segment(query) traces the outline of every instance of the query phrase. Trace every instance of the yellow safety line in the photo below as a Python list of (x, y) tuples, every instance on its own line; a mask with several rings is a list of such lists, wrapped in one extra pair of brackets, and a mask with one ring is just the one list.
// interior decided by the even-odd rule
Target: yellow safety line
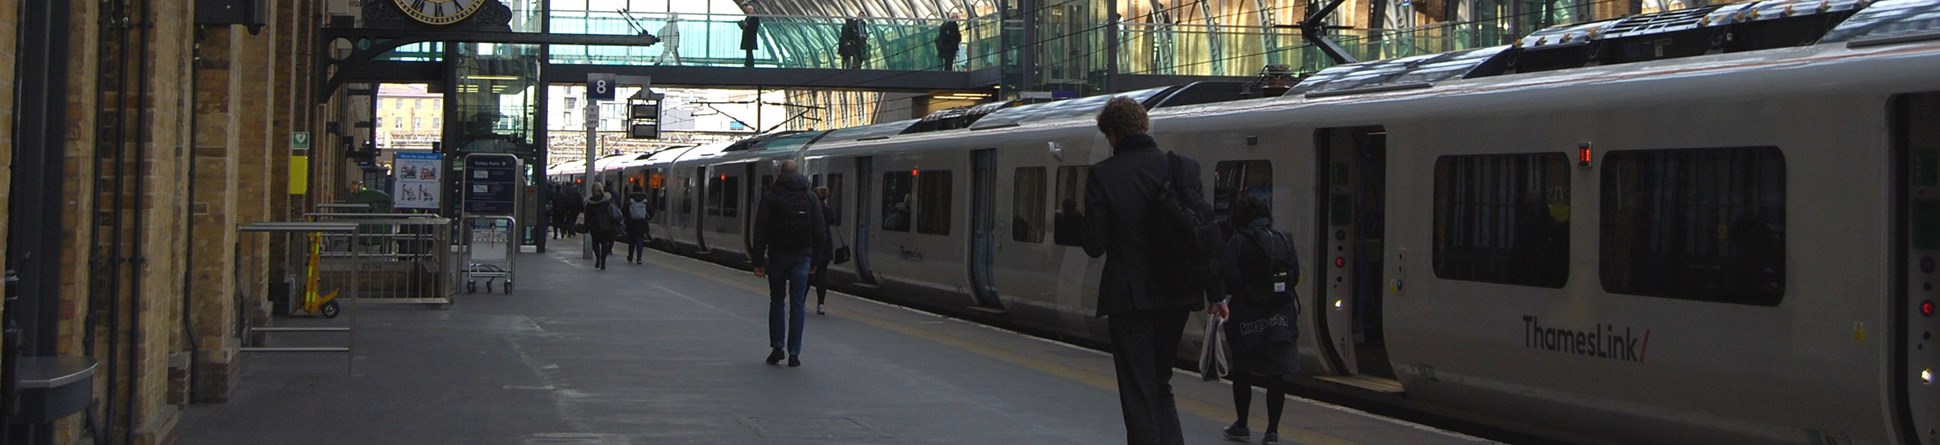
[[(1061, 377), (1116, 394), (1116, 375), (1105, 375), (1047, 360), (1040, 359), (934, 332), (911, 325), (851, 311), (844, 311), (838, 315), (873, 326), (934, 342)], [(706, 271), (685, 265), (677, 265), (662, 259), (662, 255), (653, 255), (648, 260), (656, 265), (701, 277), (725, 285), (742, 289), (766, 299), (769, 289), (764, 285), (757, 286), (746, 280), (730, 280), (713, 271)], [(1283, 425), (1280, 426), (1282, 441), (1307, 444), (1356, 445), (1361, 443), (1317, 431)], [(1184, 412), (1223, 424), (1232, 418), (1232, 407), (1218, 406), (1195, 400), (1177, 399), (1178, 408)], [(1248, 425), (1265, 427), (1267, 419), (1261, 415), (1252, 415)], [(724, 270), (753, 277), (749, 272), (715, 265)], [(703, 263), (695, 259), (679, 257), (689, 262)]]

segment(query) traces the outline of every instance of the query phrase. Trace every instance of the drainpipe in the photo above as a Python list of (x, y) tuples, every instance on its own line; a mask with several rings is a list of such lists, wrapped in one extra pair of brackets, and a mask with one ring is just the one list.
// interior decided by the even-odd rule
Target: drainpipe
[(150, 101), (149, 60), (152, 56), (153, 0), (142, 0), (140, 6), (141, 17), (137, 24), (140, 35), (140, 58), (134, 60), (139, 70), (135, 112), (137, 113), (133, 157), (136, 162), (133, 197), (133, 222), (130, 235), (131, 240), (129, 301), (130, 337), (126, 407), (127, 426), (124, 432), (124, 444), (134, 444), (134, 430), (137, 425), (140, 381), (143, 375), (143, 359), (145, 334), (142, 329), (143, 267), (147, 261), (143, 240), (147, 179), (141, 176), (144, 169), (140, 167), (144, 161), (151, 135), (148, 129), (149, 115), (145, 110)]
[(196, 155), (199, 114), (195, 112), (194, 99), (199, 92), (199, 75), (195, 72), (200, 59), (200, 45), (199, 40), (202, 35), (202, 26), (193, 26), (189, 32), (192, 44), (189, 82), (190, 102), (187, 167), (187, 202), (183, 218), (185, 245), (180, 319), (184, 336), (187, 341), (190, 360), (187, 370), (187, 398), (192, 401), (197, 389), (196, 371), (199, 364), (199, 345), (193, 323), (192, 305), (193, 277), (195, 252), (194, 210), (196, 195)]

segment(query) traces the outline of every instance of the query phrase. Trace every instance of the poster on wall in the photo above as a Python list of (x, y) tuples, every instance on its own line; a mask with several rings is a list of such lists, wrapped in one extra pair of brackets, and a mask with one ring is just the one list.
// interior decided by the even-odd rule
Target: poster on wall
[(394, 164), (393, 199), (393, 207), (399, 209), (432, 209), (440, 209), (441, 185), (443, 177), (441, 153), (397, 153)]

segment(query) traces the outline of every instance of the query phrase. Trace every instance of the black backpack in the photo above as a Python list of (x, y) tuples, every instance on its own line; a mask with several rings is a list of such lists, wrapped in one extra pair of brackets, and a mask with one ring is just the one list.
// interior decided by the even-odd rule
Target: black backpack
[(1168, 170), (1166, 181), (1153, 199), (1158, 210), (1156, 244), (1163, 253), (1154, 258), (1165, 258), (1164, 264), (1154, 264), (1153, 269), (1161, 291), (1177, 296), (1201, 296), (1219, 280), (1217, 265), (1223, 257), (1223, 238), (1212, 209), (1202, 197), (1182, 189), (1181, 162), (1177, 153), (1167, 152)]
[(1267, 228), (1248, 228), (1240, 231), (1238, 235), (1246, 237), (1255, 247), (1247, 257), (1240, 258), (1239, 271), (1245, 286), (1240, 295), (1250, 303), (1269, 308), (1277, 308), (1289, 303), (1297, 303), (1295, 288), (1300, 276), (1298, 259), (1294, 244), (1289, 236), (1284, 233)]
[(814, 231), (818, 229), (812, 213), (820, 205), (812, 192), (780, 190), (776, 189), (771, 196), (772, 204), (768, 218), (768, 239), (771, 246), (784, 249), (796, 249), (812, 247)]

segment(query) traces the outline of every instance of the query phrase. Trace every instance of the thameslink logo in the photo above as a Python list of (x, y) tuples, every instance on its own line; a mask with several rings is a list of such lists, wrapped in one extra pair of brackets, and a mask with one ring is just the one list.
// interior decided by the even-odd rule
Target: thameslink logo
[(1525, 347), (1553, 352), (1567, 353), (1637, 363), (1643, 363), (1647, 354), (1651, 329), (1645, 329), (1639, 337), (1632, 327), (1598, 323), (1590, 330), (1577, 330), (1542, 326), (1537, 317), (1524, 315), (1522, 319), (1525, 325)]

